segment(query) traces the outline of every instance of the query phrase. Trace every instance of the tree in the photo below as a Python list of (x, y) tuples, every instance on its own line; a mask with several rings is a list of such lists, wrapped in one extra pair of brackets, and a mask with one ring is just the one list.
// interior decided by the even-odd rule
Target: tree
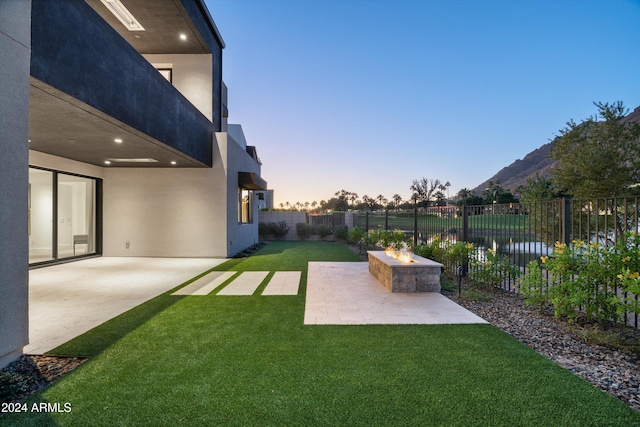
[(541, 177), (537, 172), (534, 178), (528, 178), (526, 184), (517, 187), (516, 192), (520, 194), (520, 200), (524, 203), (529, 203), (546, 200), (551, 200), (560, 196), (562, 196), (555, 186), (552, 180)]
[(462, 199), (464, 201), (470, 197), (473, 196), (473, 192), (470, 189), (466, 188), (461, 188), (456, 195)]
[(397, 193), (392, 196), (392, 199), (394, 206), (395, 209), (398, 209), (399, 206), (402, 202), (402, 197), (398, 194)]
[(412, 198), (416, 203), (423, 207), (428, 207), (431, 202), (435, 197), (435, 193), (440, 189), (442, 185), (439, 179), (428, 179), (424, 177), (419, 180), (414, 180), (410, 188), (413, 193)]
[(603, 103), (594, 103), (598, 109), (598, 115), (589, 118), (577, 124), (571, 120), (564, 129), (560, 130), (560, 136), (555, 140), (550, 156), (558, 162), (553, 178), (556, 185), (561, 189), (566, 189), (568, 193), (578, 198), (592, 198), (613, 197), (632, 194), (638, 187), (634, 186), (640, 181), (640, 124), (623, 120), (628, 111), (620, 101), (613, 104)]
[(493, 180), (490, 180), (486, 188), (483, 193), (485, 196), (487, 204), (498, 203), (501, 195), (505, 193), (504, 188), (500, 185), (499, 181), (494, 182)]
[(381, 194), (379, 194), (376, 198), (376, 200), (381, 207), (383, 208), (387, 205), (388, 201), (388, 199)]

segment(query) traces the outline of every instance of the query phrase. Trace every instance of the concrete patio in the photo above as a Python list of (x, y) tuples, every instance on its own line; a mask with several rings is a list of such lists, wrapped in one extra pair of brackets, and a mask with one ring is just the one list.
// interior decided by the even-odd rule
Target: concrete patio
[(120, 314), (145, 302), (226, 261), (225, 259), (185, 258), (120, 258), (101, 257), (32, 270), (29, 273), (29, 328), (30, 344), (23, 349), (26, 354), (43, 354)]

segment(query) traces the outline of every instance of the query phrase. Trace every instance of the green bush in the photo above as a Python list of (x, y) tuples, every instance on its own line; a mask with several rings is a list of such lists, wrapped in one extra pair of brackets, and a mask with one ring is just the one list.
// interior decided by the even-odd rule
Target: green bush
[(321, 224), (317, 226), (317, 234), (322, 238), (323, 238), (332, 234), (332, 230), (331, 229), (328, 225), (322, 224)]
[(540, 258), (542, 266), (548, 273), (550, 278), (547, 282), (535, 261), (529, 264), (527, 273), (521, 281), (521, 292), (527, 303), (541, 305), (551, 302), (556, 316), (567, 316), (571, 322), (579, 315), (584, 315), (588, 320), (603, 322), (611, 321), (618, 322), (625, 313), (640, 313), (640, 237), (637, 233), (624, 233), (612, 247), (605, 247), (598, 243), (587, 243), (577, 240), (569, 245), (557, 242), (551, 254)]
[(360, 242), (364, 240), (364, 231), (359, 227), (354, 227), (348, 231), (348, 242), (352, 244), (355, 244)]
[(349, 240), (349, 230), (348, 226), (344, 225), (340, 225), (342, 226), (337, 226), (334, 231), (334, 234), (337, 240), (344, 242)]
[(277, 223), (273, 222), (266, 223), (261, 221), (258, 226), (259, 235), (265, 238), (270, 237), (270, 236), (278, 240), (284, 237), (288, 233), (289, 229), (288, 225), (285, 221), (281, 221)]
[(288, 225), (285, 221), (281, 221), (277, 223), (271, 223), (273, 224), (271, 228), (272, 232), (272, 233), (276, 239), (280, 239), (287, 235), (290, 229)]
[(309, 238), (313, 233), (313, 228), (309, 224), (303, 223), (297, 223), (296, 226), (296, 232), (299, 238), (303, 240), (305, 240)]
[(366, 237), (366, 241), (369, 245), (376, 246), (383, 249), (392, 248), (397, 250), (401, 249), (406, 237), (404, 232), (398, 229), (390, 230), (386, 230), (378, 227), (377, 229), (369, 231)]
[(548, 282), (542, 272), (542, 268), (537, 260), (531, 260), (527, 266), (527, 274), (522, 277), (519, 282), (520, 284), (519, 293), (524, 299), (526, 305), (532, 306), (539, 305), (541, 312), (548, 301), (548, 294), (544, 291), (548, 285)]
[(508, 257), (489, 248), (484, 255), (484, 259), (480, 259), (476, 255), (476, 260), (471, 263), (470, 276), (473, 280), (484, 284), (488, 287), (500, 287), (507, 279), (518, 278), (520, 274), (519, 268), (511, 263)]

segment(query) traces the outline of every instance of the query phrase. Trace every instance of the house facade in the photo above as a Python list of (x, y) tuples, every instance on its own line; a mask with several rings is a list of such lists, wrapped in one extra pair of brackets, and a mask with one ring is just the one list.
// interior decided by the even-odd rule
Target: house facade
[(0, 3), (0, 89), (0, 130), (2, 154), (0, 158), (0, 222), (4, 224), (0, 241), (0, 291), (3, 295), (0, 304), (0, 365), (18, 356), (28, 341), (28, 269), (93, 256), (174, 257), (229, 257), (258, 241), (257, 192), (266, 189), (256, 148), (247, 144), (241, 126), (227, 124), (227, 90), (222, 79), (222, 52), (225, 45), (203, 0), (5, 0)]

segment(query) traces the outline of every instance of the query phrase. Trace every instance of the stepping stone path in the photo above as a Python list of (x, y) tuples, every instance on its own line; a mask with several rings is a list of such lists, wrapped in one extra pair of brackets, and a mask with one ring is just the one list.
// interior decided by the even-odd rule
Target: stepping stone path
[[(251, 271), (241, 273), (230, 283), (220, 291), (216, 295), (229, 296), (242, 296), (253, 295), (256, 290), (268, 275), (269, 271)], [(207, 295), (238, 273), (234, 271), (226, 271), (224, 272), (212, 272), (202, 277), (188, 285), (176, 291), (171, 295)], [(300, 270), (293, 272), (275, 272), (261, 295), (269, 296), (278, 295), (297, 295), (301, 276)]]

